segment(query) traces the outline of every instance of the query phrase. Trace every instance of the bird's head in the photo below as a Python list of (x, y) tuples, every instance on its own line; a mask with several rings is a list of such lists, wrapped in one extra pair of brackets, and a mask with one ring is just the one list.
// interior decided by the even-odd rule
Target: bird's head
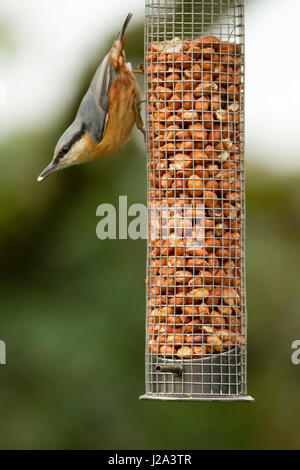
[(43, 180), (56, 171), (82, 162), (85, 154), (87, 153), (86, 145), (86, 141), (84, 137), (85, 132), (85, 128), (80, 122), (75, 120), (63, 134), (58, 141), (55, 149), (53, 158), (51, 162), (43, 171), (36, 180), (41, 181)]

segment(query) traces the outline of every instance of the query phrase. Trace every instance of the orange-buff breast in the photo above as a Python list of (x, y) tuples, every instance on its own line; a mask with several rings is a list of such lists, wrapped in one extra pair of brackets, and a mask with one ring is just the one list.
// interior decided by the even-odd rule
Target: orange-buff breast
[(101, 141), (93, 150), (93, 159), (103, 158), (114, 154), (121, 150), (127, 143), (130, 137), (135, 121), (133, 105), (135, 86), (135, 79), (132, 81), (131, 73), (123, 69), (111, 85), (110, 90), (109, 113), (108, 120), (104, 135)]

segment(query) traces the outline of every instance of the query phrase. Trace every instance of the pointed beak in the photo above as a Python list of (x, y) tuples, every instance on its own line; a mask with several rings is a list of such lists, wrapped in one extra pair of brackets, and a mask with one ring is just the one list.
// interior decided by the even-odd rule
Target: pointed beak
[(58, 163), (52, 162), (43, 170), (43, 171), (39, 176), (37, 179), (38, 182), (40, 182), (42, 181), (58, 169)]

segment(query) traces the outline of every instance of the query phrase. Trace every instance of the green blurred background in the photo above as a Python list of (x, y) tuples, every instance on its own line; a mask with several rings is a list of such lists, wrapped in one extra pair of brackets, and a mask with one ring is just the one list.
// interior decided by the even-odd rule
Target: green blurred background
[[(254, 404), (161, 403), (137, 401), (144, 390), (145, 242), (128, 240), (114, 241), (99, 241), (96, 237), (96, 207), (103, 202), (117, 204), (119, 195), (128, 195), (128, 205), (136, 202), (145, 203), (146, 195), (145, 153), (137, 131), (125, 150), (115, 157), (56, 174), (43, 184), (36, 183), (36, 177), (50, 159), (58, 136), (71, 120), (96, 66), (112, 39), (108, 37), (106, 45), (102, 45), (80, 84), (71, 108), (65, 109), (55, 123), (23, 133), (19, 130), (8, 138), (0, 140), (0, 241), (1, 275), (0, 290), (1, 320), (0, 338), (7, 343), (7, 365), (0, 367), (0, 447), (4, 449), (126, 449), (143, 448), (196, 449), (299, 448), (300, 368), (291, 363), (291, 342), (300, 338), (299, 323), (299, 295), (300, 175), (272, 173), (264, 166), (247, 165), (247, 283), (249, 326), (249, 393), (257, 399)], [(132, 25), (127, 44), (127, 55), (135, 66), (143, 60), (143, 25)], [(9, 45), (0, 33), (1, 48), (9, 49)]]

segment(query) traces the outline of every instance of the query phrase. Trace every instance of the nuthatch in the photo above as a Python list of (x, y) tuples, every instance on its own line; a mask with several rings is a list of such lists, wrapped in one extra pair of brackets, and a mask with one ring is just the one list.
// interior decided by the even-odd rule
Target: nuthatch
[(111, 49), (98, 68), (93, 78), (89, 88), (80, 105), (75, 120), (60, 138), (56, 146), (52, 162), (44, 170), (37, 180), (41, 181), (57, 170), (108, 156), (116, 153), (124, 147), (128, 141), (135, 123), (145, 136), (143, 123), (140, 112), (141, 97), (137, 82), (130, 64), (126, 62), (124, 49), (125, 33), (132, 14), (129, 13), (119, 34)]

